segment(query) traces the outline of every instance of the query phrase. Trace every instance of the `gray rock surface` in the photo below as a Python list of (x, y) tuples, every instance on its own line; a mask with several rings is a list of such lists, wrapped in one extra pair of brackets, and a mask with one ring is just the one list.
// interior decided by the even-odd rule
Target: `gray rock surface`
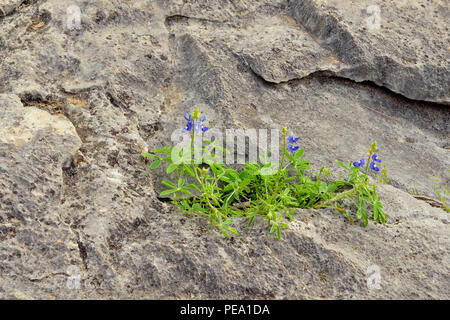
[(0, 3), (0, 17), (8, 15), (12, 13), (19, 8), (23, 1), (21, 0), (1, 0)]
[[(444, 183), (450, 183), (450, 142), (448, 10), (445, 1), (269, 1), (111, 1), (79, 2), (80, 26), (69, 0), (34, 0), (22, 5), (13, 1), (0, 1), (0, 208), (0, 298), (54, 299), (89, 298), (162, 298), (363, 299), (448, 299), (450, 295), (449, 260), (449, 213), (414, 198), (410, 191), (435, 198), (431, 176), (440, 176)], [(388, 219), (387, 225), (369, 224), (368, 228), (348, 223), (345, 218), (329, 210), (298, 210), (295, 221), (278, 242), (260, 220), (250, 230), (242, 220), (235, 224), (241, 235), (226, 240), (201, 218), (189, 219), (157, 198), (161, 176), (148, 170), (148, 163), (139, 156), (142, 151), (169, 144), (172, 131), (184, 127), (183, 114), (199, 106), (210, 122), (220, 114), (219, 128), (279, 128), (284, 125), (299, 138), (314, 171), (326, 165), (336, 178), (341, 172), (336, 161), (359, 160), (374, 139), (378, 142), (382, 161), (388, 164), (389, 184), (379, 188)], [(368, 5), (380, 6), (381, 29), (368, 29)], [(367, 283), (373, 276), (370, 270), (379, 267), (381, 289), (369, 289)]]
[(319, 0), (307, 0), (303, 1), (290, 1), (291, 15), (326, 48), (330, 50), (343, 65), (342, 69), (336, 74), (358, 81), (369, 80), (412, 99), (424, 100), (450, 104), (450, 83), (449, 75), (450, 63), (448, 47), (449, 43), (449, 26), (446, 20), (450, 13), (447, 1), (404, 0), (380, 1), (365, 0), (361, 1)]

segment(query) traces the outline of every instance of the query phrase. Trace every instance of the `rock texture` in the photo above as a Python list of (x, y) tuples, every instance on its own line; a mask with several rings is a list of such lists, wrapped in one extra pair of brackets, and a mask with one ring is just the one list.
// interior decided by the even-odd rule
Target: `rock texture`
[[(445, 1), (322, 1), (318, 0), (208, 1), (111, 1), (79, 2), (80, 25), (70, 0), (34, 0), (26, 1), (0, 1), (0, 297), (36, 299), (129, 298), (149, 298), (376, 299), (448, 299), (450, 295), (449, 214), (411, 196), (411, 191), (435, 198), (431, 176), (440, 176), (443, 182), (449, 184), (450, 142), (448, 8)], [(299, 137), (314, 170), (327, 165), (335, 178), (341, 173), (336, 161), (360, 160), (373, 140), (378, 140), (380, 157), (388, 164), (389, 185), (379, 187), (388, 217), (387, 225), (370, 224), (368, 228), (348, 222), (334, 211), (297, 210), (296, 219), (280, 241), (276, 241), (260, 220), (249, 230), (244, 220), (235, 224), (241, 235), (226, 240), (202, 219), (188, 219), (156, 197), (160, 182), (139, 153), (170, 142), (172, 131), (185, 125), (181, 115), (198, 105), (211, 121), (220, 114), (219, 128), (278, 128), (285, 125)], [(368, 284), (374, 264), (380, 269), (380, 289), (369, 289)], [(373, 5), (378, 6), (381, 20), (379, 28), (373, 28), (374, 16)]]

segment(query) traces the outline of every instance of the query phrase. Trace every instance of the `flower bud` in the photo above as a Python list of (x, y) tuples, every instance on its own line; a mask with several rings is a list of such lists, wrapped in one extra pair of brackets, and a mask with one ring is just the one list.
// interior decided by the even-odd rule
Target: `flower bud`
[(197, 120), (198, 118), (199, 120), (199, 115), (200, 113), (199, 108), (196, 108), (194, 112), (193, 113), (193, 119)]
[(204, 176), (208, 174), (209, 173), (209, 169), (205, 168), (202, 168), (200, 171), (201, 176)]
[(369, 150), (370, 153), (372, 154), (376, 152), (377, 148), (377, 143), (378, 142), (374, 141), (371, 146)]

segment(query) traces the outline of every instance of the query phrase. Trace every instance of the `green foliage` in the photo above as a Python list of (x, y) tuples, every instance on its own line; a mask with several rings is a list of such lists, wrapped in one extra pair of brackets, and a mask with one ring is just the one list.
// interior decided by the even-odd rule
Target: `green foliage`
[[(439, 176), (437, 177), (431, 177), (434, 182), (436, 182), (436, 186), (433, 187), (433, 190), (436, 194), (447, 212), (450, 212), (450, 205), (448, 202), (448, 198), (450, 195), (450, 190), (448, 186), (443, 184)], [(448, 171), (450, 172), (450, 168)]]
[[(267, 155), (258, 163), (247, 163), (242, 170), (238, 171), (212, 159), (216, 159), (216, 155), (210, 152), (214, 143), (207, 141), (205, 146), (201, 149), (203, 157), (199, 164), (189, 157), (194, 153), (194, 130), (192, 134), (192, 141), (186, 162), (173, 162), (171, 156), (174, 147), (158, 149), (151, 153), (143, 153), (142, 156), (152, 159), (150, 169), (156, 169), (163, 162), (167, 164), (166, 173), (170, 178), (161, 182), (169, 188), (161, 192), (160, 196), (173, 196), (173, 203), (188, 215), (205, 216), (226, 237), (238, 232), (232, 227), (235, 217), (247, 217), (249, 227), (258, 217), (267, 221), (270, 232), (275, 234), (277, 239), (281, 239), (281, 230), (289, 228), (287, 221), (292, 221), (295, 208), (332, 208), (346, 216), (352, 222), (359, 219), (366, 227), (370, 218), (379, 223), (386, 223), (386, 216), (375, 186), (370, 184), (366, 166), (365, 170), (348, 164), (339, 163), (348, 173), (347, 179), (325, 182), (324, 178), (329, 175), (329, 169), (324, 167), (312, 177), (304, 173), (310, 169), (309, 161), (303, 159), (304, 150), (300, 149), (293, 153), (286, 149), (286, 130), (283, 130), (282, 164), (278, 165), (267, 161)], [(342, 207), (342, 199), (350, 199), (356, 207), (355, 216)], [(369, 158), (376, 150), (376, 142), (369, 149)], [(194, 183), (189, 185), (186, 181), (190, 176)], [(267, 174), (269, 168), (275, 168), (271, 174)], [(182, 155), (183, 149), (178, 154)], [(384, 169), (384, 179), (386, 174)]]

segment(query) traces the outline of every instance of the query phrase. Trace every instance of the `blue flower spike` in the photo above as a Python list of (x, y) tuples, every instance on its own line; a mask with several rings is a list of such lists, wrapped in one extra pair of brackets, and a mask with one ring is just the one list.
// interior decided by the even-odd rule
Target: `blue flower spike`
[[(206, 121), (206, 117), (204, 116), (200, 118), (191, 115), (185, 112), (184, 117), (186, 121), (187, 121), (186, 126), (182, 131), (183, 132), (188, 132), (192, 130), (193, 129), (197, 133), (202, 132), (200, 131), (204, 132), (208, 130), (208, 127), (204, 126), (202, 122)], [(195, 119), (199, 119), (195, 121), (194, 122)]]
[(291, 135), (288, 137), (288, 143), (289, 141), (288, 148), (291, 153), (293, 153), (299, 149), (299, 146), (294, 146), (293, 144), (297, 142), (299, 139), (299, 137), (295, 138)]
[(357, 167), (361, 167), (365, 165), (365, 160), (363, 158), (358, 162), (353, 162), (353, 166)]
[(191, 130), (193, 126), (194, 122), (191, 119), (192, 117), (186, 113), (184, 116), (184, 117), (187, 121), (186, 126), (183, 130), (182, 128), (182, 132), (187, 132)]
[(208, 130), (208, 127), (204, 126), (203, 125), (201, 120), (199, 120), (195, 122), (194, 127), (195, 132), (198, 133), (201, 131), (204, 132)]

